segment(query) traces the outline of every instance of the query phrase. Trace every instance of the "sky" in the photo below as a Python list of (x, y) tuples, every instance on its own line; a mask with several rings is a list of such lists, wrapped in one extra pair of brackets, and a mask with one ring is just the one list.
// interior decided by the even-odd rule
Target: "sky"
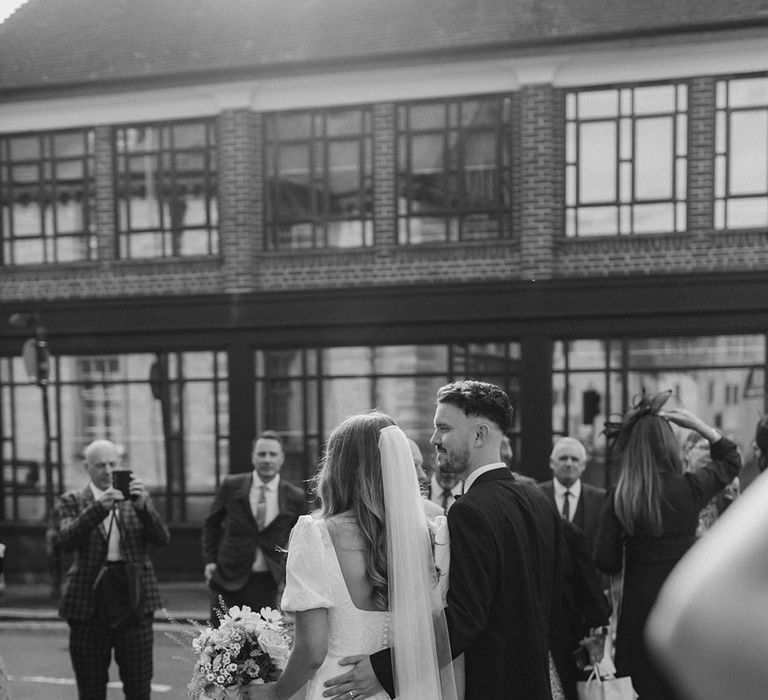
[(26, 0), (0, 0), (0, 22), (4, 21), (16, 8), (22, 4)]

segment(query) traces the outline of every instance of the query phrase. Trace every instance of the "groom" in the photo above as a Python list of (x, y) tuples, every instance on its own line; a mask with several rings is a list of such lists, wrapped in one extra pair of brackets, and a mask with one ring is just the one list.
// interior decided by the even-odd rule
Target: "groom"
[[(438, 390), (432, 442), (436, 449), (439, 469), (465, 479), (464, 494), (447, 513), (451, 544), (451, 560), (446, 613), (453, 657), (465, 652), (466, 674), (465, 700), (550, 700), (549, 648), (560, 595), (561, 521), (555, 508), (538, 487), (516, 481), (500, 457), (500, 443), (511, 422), (512, 410), (507, 394), (495, 385), (468, 380), (447, 385)], [(369, 657), (355, 655), (340, 662), (355, 665), (351, 671), (327, 682), (326, 698), (367, 698), (382, 687), (395, 697), (389, 649)]]

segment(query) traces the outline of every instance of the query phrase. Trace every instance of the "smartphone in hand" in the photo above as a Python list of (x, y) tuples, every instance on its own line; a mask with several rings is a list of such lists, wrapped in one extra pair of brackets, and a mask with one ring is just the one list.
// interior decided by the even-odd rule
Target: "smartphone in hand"
[(112, 484), (114, 488), (122, 492), (123, 495), (126, 500), (132, 497), (131, 496), (129, 488), (131, 480), (133, 476), (132, 471), (128, 469), (114, 469), (112, 472)]

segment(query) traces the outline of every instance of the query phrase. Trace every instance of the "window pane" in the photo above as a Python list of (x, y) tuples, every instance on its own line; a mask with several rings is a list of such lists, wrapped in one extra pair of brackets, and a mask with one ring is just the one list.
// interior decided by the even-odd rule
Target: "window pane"
[(617, 229), (617, 207), (580, 207), (577, 213), (577, 224), (579, 235), (607, 235), (616, 233)]
[(618, 92), (615, 90), (607, 90), (605, 91), (586, 91), (578, 94), (578, 118), (583, 119), (617, 116), (618, 111)]
[(672, 182), (673, 169), (672, 165), (673, 153), (672, 130), (672, 120), (665, 118), (656, 119), (637, 119), (635, 129), (636, 146), (635, 151), (635, 185), (637, 199), (669, 198), (673, 195)]
[(429, 104), (414, 104), (400, 107), (397, 174), (398, 210), (401, 216), (410, 218), (399, 221), (399, 240), (403, 243), (417, 243), (498, 238), (508, 228), (505, 224), (511, 201), (511, 183), (509, 146), (504, 135), (500, 135), (500, 121), (508, 119), (510, 110), (501, 111), (499, 97), (482, 100), (459, 100)]
[(265, 177), (266, 221), (269, 232), (269, 246), (279, 248), (343, 247), (361, 246), (369, 243), (366, 231), (372, 215), (371, 196), (372, 182), (363, 175), (371, 172), (372, 137), (369, 110), (354, 109), (341, 111), (270, 115), (265, 119), (264, 136), (264, 149), (267, 154)]
[(196, 121), (115, 129), (116, 171), (116, 190), (121, 257), (136, 258), (215, 254), (218, 250), (214, 129), (211, 121)]
[(321, 361), (325, 375), (343, 375), (350, 376), (371, 374), (373, 367), (373, 360), (371, 348), (366, 347), (341, 347), (337, 348), (328, 348), (321, 351)]
[(728, 82), (729, 87), (728, 98), (731, 107), (738, 107), (763, 106), (768, 105), (768, 77), (761, 77), (757, 78), (735, 79)]
[(729, 176), (730, 194), (768, 193), (768, 110), (738, 112), (731, 115), (729, 154)]
[[(566, 207), (575, 207), (566, 211), (566, 235), (600, 235), (644, 233), (654, 230), (681, 231), (686, 225), (685, 187), (687, 142), (686, 114), (678, 112), (686, 107), (686, 86), (681, 83), (596, 91), (586, 90), (577, 94), (579, 110), (567, 116), (565, 152), (570, 155), (577, 147), (576, 172), (571, 169), (570, 160), (566, 160)], [(665, 203), (653, 209), (638, 203), (661, 200)]]
[(768, 197), (755, 198), (731, 199), (728, 202), (727, 226), (734, 228), (754, 228), (768, 225)]
[(579, 165), (580, 203), (612, 201), (616, 199), (616, 128), (614, 123), (609, 122), (582, 124), (580, 130), (579, 155)]
[(765, 361), (765, 337), (761, 335), (742, 335), (709, 337), (645, 339), (629, 341), (629, 367), (645, 367), (693, 365), (700, 366), (721, 366), (751, 364), (758, 364)]
[(635, 88), (634, 93), (635, 99), (634, 110), (637, 115), (642, 114), (674, 112), (676, 107), (675, 100), (675, 86), (671, 85), (660, 85), (658, 86), (652, 86)]
[(438, 371), (444, 374), (448, 366), (448, 349), (444, 346), (418, 345), (410, 346), (382, 346), (374, 348), (374, 366), (376, 374), (409, 374)]
[(674, 219), (674, 204), (648, 204), (646, 205), (635, 205), (633, 208), (633, 226), (635, 233), (673, 232), (675, 230)]

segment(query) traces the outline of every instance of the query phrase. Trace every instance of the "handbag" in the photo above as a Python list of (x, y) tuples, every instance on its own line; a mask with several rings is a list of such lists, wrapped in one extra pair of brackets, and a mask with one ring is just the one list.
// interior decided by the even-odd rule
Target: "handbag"
[(601, 661), (595, 664), (591, 674), (586, 681), (577, 681), (577, 695), (579, 700), (635, 700), (638, 696), (633, 687), (630, 677), (615, 677), (615, 667), (613, 660), (612, 648), (613, 644), (612, 638), (617, 626), (622, 602), (626, 557), (626, 553), (623, 549), (621, 575), (612, 580), (611, 591), (611, 597), (613, 606), (609, 631), (606, 638), (603, 657)]
[(577, 681), (577, 695), (579, 700), (634, 700), (638, 697), (635, 692), (629, 677), (611, 677), (601, 678), (600, 674), (595, 667), (587, 681)]
[[(107, 553), (105, 552), (104, 560), (93, 584), (94, 605), (97, 614), (108, 628), (117, 629), (137, 622), (142, 614), (144, 599), (141, 577), (142, 564), (128, 561), (111, 562), (106, 559)], [(123, 539), (123, 530), (116, 515), (111, 520), (107, 535), (108, 543), (114, 521), (118, 522), (118, 531)]]

